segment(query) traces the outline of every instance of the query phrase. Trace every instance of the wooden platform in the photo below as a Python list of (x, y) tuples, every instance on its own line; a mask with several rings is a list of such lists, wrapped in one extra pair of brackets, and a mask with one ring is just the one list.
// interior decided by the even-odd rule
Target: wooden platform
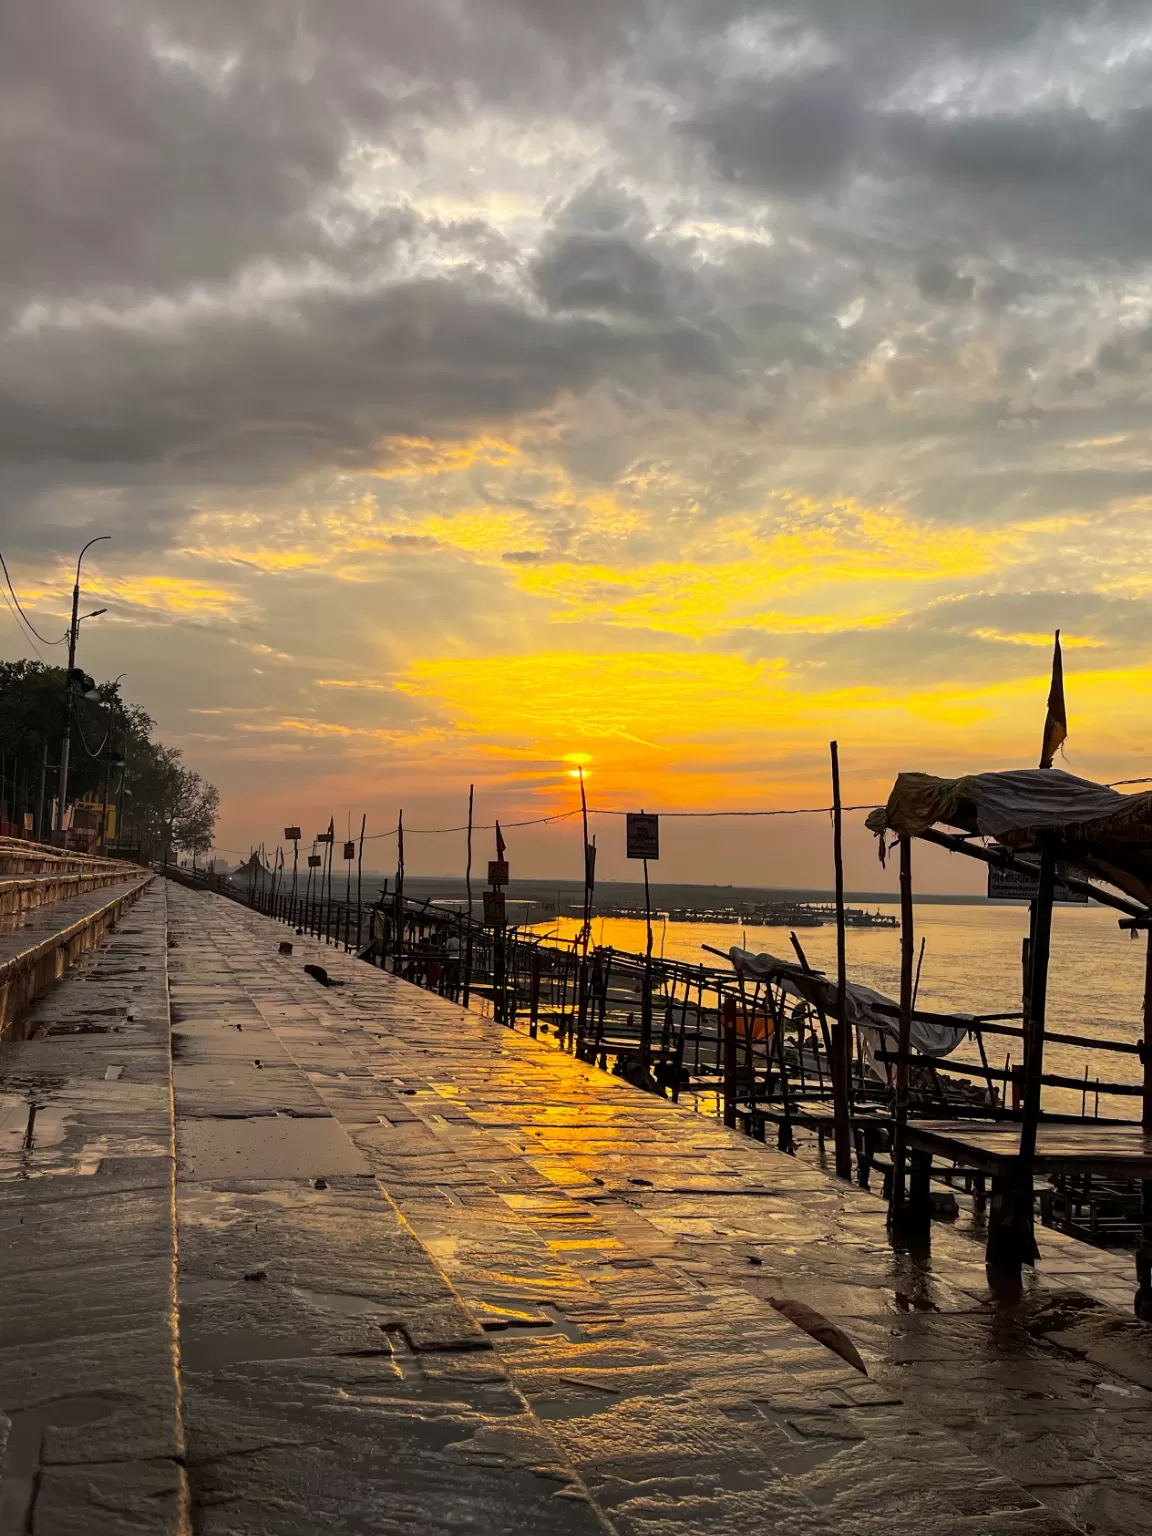
[[(1144, 1132), (1139, 1124), (1041, 1123), (1038, 1128), (1034, 1172), (1096, 1173), (1136, 1179), (1152, 1179), (1152, 1133)], [(907, 1127), (907, 1142), (910, 1149), (946, 1158), (997, 1177), (1011, 1172), (1019, 1156), (1020, 1124), (979, 1120), (909, 1121)]]

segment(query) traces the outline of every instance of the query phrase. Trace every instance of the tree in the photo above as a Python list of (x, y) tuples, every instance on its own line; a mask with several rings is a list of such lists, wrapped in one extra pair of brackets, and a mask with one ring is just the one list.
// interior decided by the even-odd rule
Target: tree
[[(219, 805), (219, 791), (182, 763), (181, 751), (151, 740), (155, 724), (145, 711), (121, 699), (118, 683), (98, 684), (94, 700), (73, 694), (74, 747), (69, 790), (78, 797), (110, 789), (109, 799), (126, 798), (128, 837), (145, 858), (165, 857), (177, 851), (205, 853), (211, 849)], [(34, 661), (0, 662), (0, 761), (5, 765), (0, 781), (0, 818), (6, 805), (15, 819), (35, 809), (45, 745), (52, 769), (58, 761), (66, 714), (65, 670)]]

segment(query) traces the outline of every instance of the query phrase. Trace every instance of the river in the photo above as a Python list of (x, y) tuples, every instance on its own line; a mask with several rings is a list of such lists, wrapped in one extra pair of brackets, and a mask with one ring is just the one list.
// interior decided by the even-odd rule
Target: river
[[(1066, 906), (1054, 910), (1047, 1022), (1049, 1030), (1135, 1043), (1141, 1036), (1146, 941), (1119, 931), (1116, 913), (1096, 906)], [(1022, 905), (981, 903), (972, 905), (916, 904), (915, 911), (916, 948), (925, 940), (918, 1006), (931, 1010), (992, 1014), (1019, 1009), (1021, 992), (1021, 942), (1028, 929), (1028, 911)], [(733, 944), (792, 958), (787, 929), (654, 921), (654, 952), (692, 962), (723, 963), (700, 948), (704, 943), (725, 951)], [(899, 929), (847, 929), (848, 976), (896, 998), (899, 990)], [(1082, 1079), (1087, 1065), (1090, 1080), (1139, 1083), (1142, 1069), (1136, 1056), (1087, 1050), (1048, 1042), (1045, 1051), (1046, 1072)], [(599, 917), (593, 924), (593, 941), (636, 953), (645, 951), (644, 921)], [(836, 961), (835, 926), (827, 925), (798, 933), (812, 967), (834, 973)], [(1100, 1094), (1101, 1116), (1139, 1119), (1140, 1099)], [(1043, 1105), (1053, 1111), (1080, 1113), (1082, 1093), (1045, 1087)], [(988, 1035), (985, 1040), (991, 1065), (1002, 1068), (1009, 1050), (1014, 1064), (1020, 1062), (1020, 1042)], [(966, 1040), (955, 1054), (955, 1060), (979, 1063), (976, 1047)], [(579, 924), (562, 920), (558, 932), (566, 938), (575, 932)], [(1088, 1113), (1093, 1111), (1094, 1093), (1087, 1095)], [(895, 913), (895, 904), (877, 909)]]

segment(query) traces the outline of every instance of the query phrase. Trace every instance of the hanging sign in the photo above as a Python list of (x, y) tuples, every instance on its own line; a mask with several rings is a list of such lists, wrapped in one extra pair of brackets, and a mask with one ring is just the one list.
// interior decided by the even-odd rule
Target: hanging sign
[(488, 884), (493, 887), (500, 887), (506, 885), (509, 881), (509, 865), (507, 861), (502, 859), (488, 862)]
[(502, 890), (485, 890), (483, 894), (484, 912), (484, 926), (496, 928), (502, 928), (506, 926), (506, 918), (505, 897)]
[(308, 868), (318, 868), (321, 866), (322, 862), (321, 856), (316, 854), (310, 854), (308, 857)]
[[(1039, 892), (1039, 865), (1037, 861), (1032, 869), (1025, 871), (988, 865), (987, 896), (989, 900), (1012, 901), (1031, 901), (1037, 899)], [(1060, 903), (1088, 904), (1090, 898), (1085, 894), (1071, 890), (1063, 883), (1062, 874), (1073, 873), (1058, 866), (1053, 900)]]
[(654, 814), (628, 813), (626, 818), (627, 838), (627, 857), (631, 859), (642, 859), (655, 861), (659, 859), (659, 816)]
[(356, 845), (354, 841), (345, 841), (343, 847), (344, 848), (343, 855), (344, 860), (351, 861), (356, 855)]
[(316, 835), (315, 841), (319, 843), (332, 843), (334, 840), (334, 833), (331, 831), (324, 831)]
[(284, 828), (284, 837), (285, 841), (298, 842), (301, 838), (301, 828), (298, 826), (290, 826)]

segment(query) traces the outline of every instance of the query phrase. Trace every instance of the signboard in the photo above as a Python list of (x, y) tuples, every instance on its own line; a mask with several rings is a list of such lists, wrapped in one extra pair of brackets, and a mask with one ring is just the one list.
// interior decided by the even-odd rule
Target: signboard
[(506, 926), (505, 896), (502, 890), (485, 890), (483, 894), (484, 914), (484, 925), (493, 928)]
[(321, 866), (322, 862), (321, 856), (316, 854), (310, 854), (308, 857), (308, 868), (317, 868)]
[[(1037, 898), (1039, 890), (1039, 866), (1037, 861), (1034, 873), (988, 865), (987, 895), (989, 900), (1031, 901)], [(1062, 870), (1058, 865), (1054, 896), (1055, 902), (1088, 904), (1088, 895), (1069, 890), (1061, 878), (1062, 873), (1072, 874), (1071, 870)]]
[(345, 841), (343, 847), (343, 857), (345, 861), (351, 861), (356, 855), (356, 845), (354, 841)]
[(509, 866), (506, 860), (496, 860), (488, 862), (488, 882), (490, 886), (499, 887), (507, 884), (509, 880)]
[(290, 826), (284, 828), (284, 837), (285, 841), (298, 842), (301, 838), (301, 830), (299, 826)]
[(634, 859), (659, 860), (659, 816), (654, 814), (628, 813), (626, 818), (627, 836), (627, 858)]
[(319, 843), (330, 843), (334, 841), (334, 833), (331, 831), (324, 831), (316, 835), (315, 841)]

